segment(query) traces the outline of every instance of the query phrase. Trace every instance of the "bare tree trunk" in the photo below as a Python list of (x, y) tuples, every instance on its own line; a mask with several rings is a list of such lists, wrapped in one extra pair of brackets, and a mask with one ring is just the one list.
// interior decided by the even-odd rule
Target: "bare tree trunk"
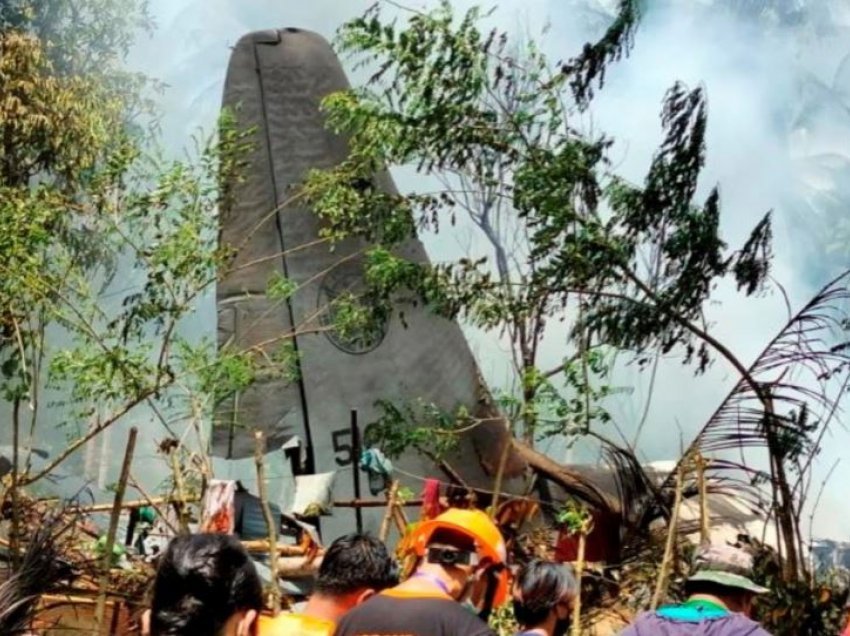
[(700, 516), (700, 543), (704, 545), (710, 542), (710, 525), (707, 494), (707, 487), (705, 474), (705, 470), (707, 466), (707, 461), (698, 453), (696, 457), (696, 464), (699, 494)]
[(15, 398), (13, 405), (13, 435), (12, 466), (10, 492), (11, 498), (11, 524), (9, 540), (10, 544), (10, 556), (13, 569), (18, 567), (20, 554), (19, 545), (20, 530), (19, 526), (20, 520), (19, 497), (19, 461), (20, 429), (20, 408), (21, 402), (20, 398)]
[(394, 515), (394, 510), (396, 506), (396, 499), (399, 486), (398, 480), (394, 480), (392, 483), (388, 493), (386, 510), (380, 527), (379, 536), (380, 541), (386, 542), (388, 535), (389, 535), (390, 525)]
[(107, 626), (105, 622), (105, 615), (109, 574), (111, 569), (114, 545), (124, 497), (137, 438), (138, 429), (134, 427), (130, 429), (124, 458), (112, 508), (101, 565), (101, 572), (99, 584), (99, 591), (95, 613), (95, 623), (100, 634), (108, 634), (108, 630), (104, 631)]
[(665, 595), (667, 586), (667, 580), (674, 555), (674, 549), (677, 537), (679, 513), (682, 501), (684, 474), (685, 471), (684, 466), (680, 465), (676, 476), (674, 504), (669, 525), (664, 554), (651, 604), (651, 609), (656, 609)]
[(573, 609), (571, 632), (572, 636), (581, 636), (581, 617), (582, 605), (581, 601), (582, 591), (582, 580), (585, 564), (586, 542), (588, 531), (587, 520), (582, 525), (579, 534), (579, 538), (577, 559), (575, 573), (578, 589)]
[(265, 478), (264, 457), (266, 446), (262, 431), (255, 431), (255, 459), (258, 483), (258, 492), (265, 521), (267, 525), (268, 534), (271, 577), (271, 591), (272, 610), (276, 616), (281, 610), (281, 595), (278, 577), (278, 560), (276, 552), (277, 542), (277, 525), (273, 518), (269, 504)]
[(183, 480), (182, 470), (179, 461), (179, 445), (171, 451), (169, 458), (174, 482), (176, 504), (174, 504), (177, 512), (180, 529), (182, 533), (189, 533), (189, 529), (188, 520), (186, 512), (186, 495)]
[(533, 469), (562, 487), (570, 494), (575, 496), (589, 505), (609, 512), (618, 513), (620, 507), (616, 497), (599, 489), (595, 484), (578, 473), (562, 465), (518, 440), (513, 440), (513, 445), (520, 457)]

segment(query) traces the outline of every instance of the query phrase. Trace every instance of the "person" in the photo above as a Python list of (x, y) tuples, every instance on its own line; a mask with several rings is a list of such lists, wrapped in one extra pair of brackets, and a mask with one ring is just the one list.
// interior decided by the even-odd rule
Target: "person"
[(843, 629), (840, 636), (850, 636), (850, 594), (848, 594), (848, 597), (845, 603), (843, 617)]
[(517, 636), (564, 636), (569, 633), (572, 605), (578, 593), (578, 586), (570, 567), (564, 564), (537, 560), (533, 560), (521, 568), (516, 578), (512, 591), (514, 615), (522, 630)]
[(482, 618), (489, 614), (490, 609), (506, 601), (508, 593), (508, 573), (506, 569), (506, 546), (498, 528), (483, 511), (456, 509), (446, 511), (434, 519), (420, 523), (409, 537), (407, 543), (416, 559), (414, 573), (404, 582), (377, 595), (352, 610), (341, 619), (336, 632), (336, 636), (358, 636), (380, 634), (392, 634), (398, 636), (495, 636)]
[(325, 554), (320, 566), (313, 593), (301, 613), (280, 614), (274, 618), (262, 618), (259, 625), (259, 636), (282, 636), (289, 635), (310, 636), (332, 636), (340, 618), (352, 608), (358, 606), (378, 592), (398, 584), (398, 566), (382, 542), (366, 534), (352, 533), (339, 538), (332, 543)]
[(151, 608), (143, 617), (143, 632), (152, 636), (249, 636), (255, 633), (254, 624), (263, 604), (262, 584), (252, 560), (239, 541), (232, 536), (221, 534), (193, 534), (176, 537), (169, 543), (160, 561), (154, 582)]
[(620, 636), (677, 636), (681, 635), (708, 636), (770, 636), (770, 634), (751, 618), (755, 597), (770, 591), (750, 580), (753, 562), (751, 554), (736, 546), (715, 544), (701, 547), (697, 552), (694, 565), (696, 571), (686, 580), (685, 590), (688, 597), (686, 603), (663, 607), (658, 610), (641, 614), (632, 625), (622, 631)]

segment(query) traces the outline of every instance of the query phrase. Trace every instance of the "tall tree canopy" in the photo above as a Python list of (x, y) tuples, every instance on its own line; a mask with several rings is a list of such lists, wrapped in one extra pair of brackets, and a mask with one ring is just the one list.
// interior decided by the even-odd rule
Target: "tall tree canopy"
[[(675, 84), (664, 97), (660, 120), (663, 138), (640, 185), (617, 176), (608, 160), (609, 137), (581, 131), (581, 116), (604, 81), (606, 66), (628, 52), (637, 24), (639, 3), (626, 1), (603, 38), (567, 61), (551, 65), (535, 46), (516, 43), (506, 33), (482, 28), (487, 15), (476, 9), (456, 17), (447, 1), (431, 13), (410, 12), (402, 23), (385, 17), (379, 4), (341, 29), (338, 45), (372, 76), (366, 86), (330, 97), (324, 102), (331, 127), (350, 138), (351, 156), (342, 166), (312, 174), (305, 188), (330, 237), (363, 236), (376, 244), (366, 259), (371, 301), (379, 313), (394, 311), (403, 290), (447, 317), (460, 317), (479, 328), (510, 335), (521, 391), (517, 422), (530, 442), (544, 432), (597, 432), (590, 424), (607, 419), (598, 403), (606, 369), (601, 353), (614, 349), (644, 364), (665, 353), (676, 352), (700, 374), (718, 357), (732, 366), (755, 395), (765, 415), (761, 432), (771, 454), (771, 477), (779, 490), (777, 511), (789, 560), (797, 555), (791, 490), (781, 452), (782, 439), (772, 394), (712, 332), (703, 313), (719, 281), (730, 278), (744, 297), (763, 289), (771, 267), (771, 215), (766, 212), (740, 246), (729, 246), (720, 232), (721, 201), (718, 188), (696, 197), (706, 153), (707, 106), (704, 91)], [(443, 231), (462, 212), (481, 229), (488, 249), (457, 261), (424, 266), (406, 262), (393, 250), (415, 232)], [(414, 168), (423, 183), (419, 192), (398, 194), (379, 190), (372, 181), (375, 172), (401, 166)], [(550, 370), (537, 368), (539, 348), (551, 325), (565, 325), (562, 366)], [(386, 436), (399, 426), (403, 411), (392, 409), (389, 425), (376, 429)]]

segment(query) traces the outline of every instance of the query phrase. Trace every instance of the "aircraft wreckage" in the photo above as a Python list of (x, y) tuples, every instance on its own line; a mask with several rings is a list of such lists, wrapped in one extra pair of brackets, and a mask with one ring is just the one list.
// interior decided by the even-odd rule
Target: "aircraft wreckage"
[[(323, 327), (331, 322), (327, 307), (340, 294), (362, 290), (364, 240), (348, 239), (331, 250), (319, 238), (321, 226), (317, 215), (293, 199), (293, 193), (311, 169), (332, 167), (346, 158), (346, 140), (327, 130), (319, 104), (329, 94), (350, 88), (342, 66), (327, 41), (312, 32), (291, 28), (255, 32), (242, 37), (233, 49), (226, 78), (223, 107), (235, 113), (238, 127), (250, 132), (251, 149), (243, 179), (227, 185), (232, 203), (220, 212), (221, 245), (237, 250), (231, 272), (220, 280), (217, 291), (219, 345), (262, 349), (271, 356), (281, 334), (291, 334), (299, 365), (296, 381), (277, 378), (263, 379), (231, 399), (218, 411), (213, 436), (213, 455), (232, 461), (250, 458), (254, 452), (254, 429), (264, 431), (268, 452), (288, 455), (279, 479), (292, 500), (296, 482), (315, 484), (319, 476), (338, 473), (338, 479), (321, 481), (333, 502), (360, 496), (355, 462), (359, 456), (359, 426), (352, 426), (352, 413), (362, 426), (378, 418), (378, 400), (423, 401), (450, 412), (461, 406), (488, 423), (471, 428), (453, 455), (440, 464), (413, 454), (395, 463), (402, 483), (418, 492), (423, 476), (452, 481), (488, 493), (507, 443), (504, 492), (526, 493), (531, 479), (554, 486), (555, 501), (573, 495), (598, 510), (597, 531), (599, 546), (589, 545), (591, 557), (612, 558), (619, 549), (622, 522), (629, 514), (621, 502), (651, 495), (653, 483), (639, 483), (640, 493), (625, 493), (613, 470), (562, 465), (513, 439), (493, 404), (459, 325), (419, 306), (406, 309), (404, 324), (396, 317), (369, 332), (346, 337)], [(353, 510), (337, 508), (321, 523), (325, 541), (354, 527)], [(750, 510), (720, 501), (715, 516), (743, 525), (754, 519)], [(283, 300), (269, 298), (266, 288), (273, 277), (281, 277), (297, 285), (298, 292)], [(429, 261), (423, 244), (414, 238), (401, 247), (401, 255), (418, 263)], [(376, 532), (384, 511), (366, 509), (361, 520), (364, 529)], [(377, 186), (395, 192), (390, 175), (376, 175)]]

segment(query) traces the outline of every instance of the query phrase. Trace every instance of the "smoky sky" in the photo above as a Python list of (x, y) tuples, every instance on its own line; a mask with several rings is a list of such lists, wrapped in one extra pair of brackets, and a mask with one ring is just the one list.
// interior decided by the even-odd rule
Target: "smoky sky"
[[(848, 262), (850, 230), (850, 38), (850, 4), (843, 0), (662, 0), (649, 3), (631, 55), (613, 66), (593, 108), (577, 124), (588, 132), (604, 132), (616, 140), (610, 156), (616, 173), (640, 183), (661, 137), (659, 114), (665, 91), (676, 81), (704, 89), (709, 101), (708, 154), (700, 185), (701, 198), (716, 184), (721, 189), (723, 237), (733, 246), (740, 245), (753, 225), (770, 209), (775, 213), (775, 273), (796, 308)], [(132, 54), (133, 65), (167, 84), (161, 99), (163, 135), (173, 150), (189, 144), (191, 136), (214, 126), (230, 49), (240, 36), (252, 30), (292, 26), (314, 30), (330, 38), (341, 23), (368, 8), (372, 0), (313, 0), (306, 2), (271, 0), (153, 0), (151, 8), (158, 26), (152, 37), (142, 39)], [(639, 447), (646, 460), (670, 459), (709, 415), (738, 378), (721, 360), (705, 375), (697, 377), (675, 357), (660, 363)], [(600, 34), (611, 19), (615, 0), (501, 0), (489, 20), (506, 31), (535, 37), (553, 61), (576, 54), (582, 42)], [(749, 363), (787, 319), (785, 301), (777, 290), (744, 301), (731, 287), (721, 286), (708, 310), (711, 331)], [(627, 396), (610, 405), (612, 413), (628, 428), (643, 416), (650, 393), (648, 375), (626, 366), (616, 375)], [(845, 537), (850, 533), (850, 512), (827, 492), (815, 520), (815, 535)], [(470, 334), (483, 369), (492, 384), (507, 376), (504, 348), (476, 334)], [(836, 427), (821, 458), (815, 483), (823, 477), (848, 439), (843, 427)], [(423, 237), (433, 256), (451, 255), (455, 247), (439, 237)], [(833, 490), (850, 476), (850, 466), (840, 466), (832, 478)], [(554, 346), (545, 352), (543, 363), (556, 363), (562, 353)], [(215, 330), (210, 305), (203, 314), (211, 335)], [(435, 6), (436, 2), (409, 2), (410, 7)], [(461, 11), (473, 2), (453, 2)], [(400, 186), (415, 186), (403, 176)]]

